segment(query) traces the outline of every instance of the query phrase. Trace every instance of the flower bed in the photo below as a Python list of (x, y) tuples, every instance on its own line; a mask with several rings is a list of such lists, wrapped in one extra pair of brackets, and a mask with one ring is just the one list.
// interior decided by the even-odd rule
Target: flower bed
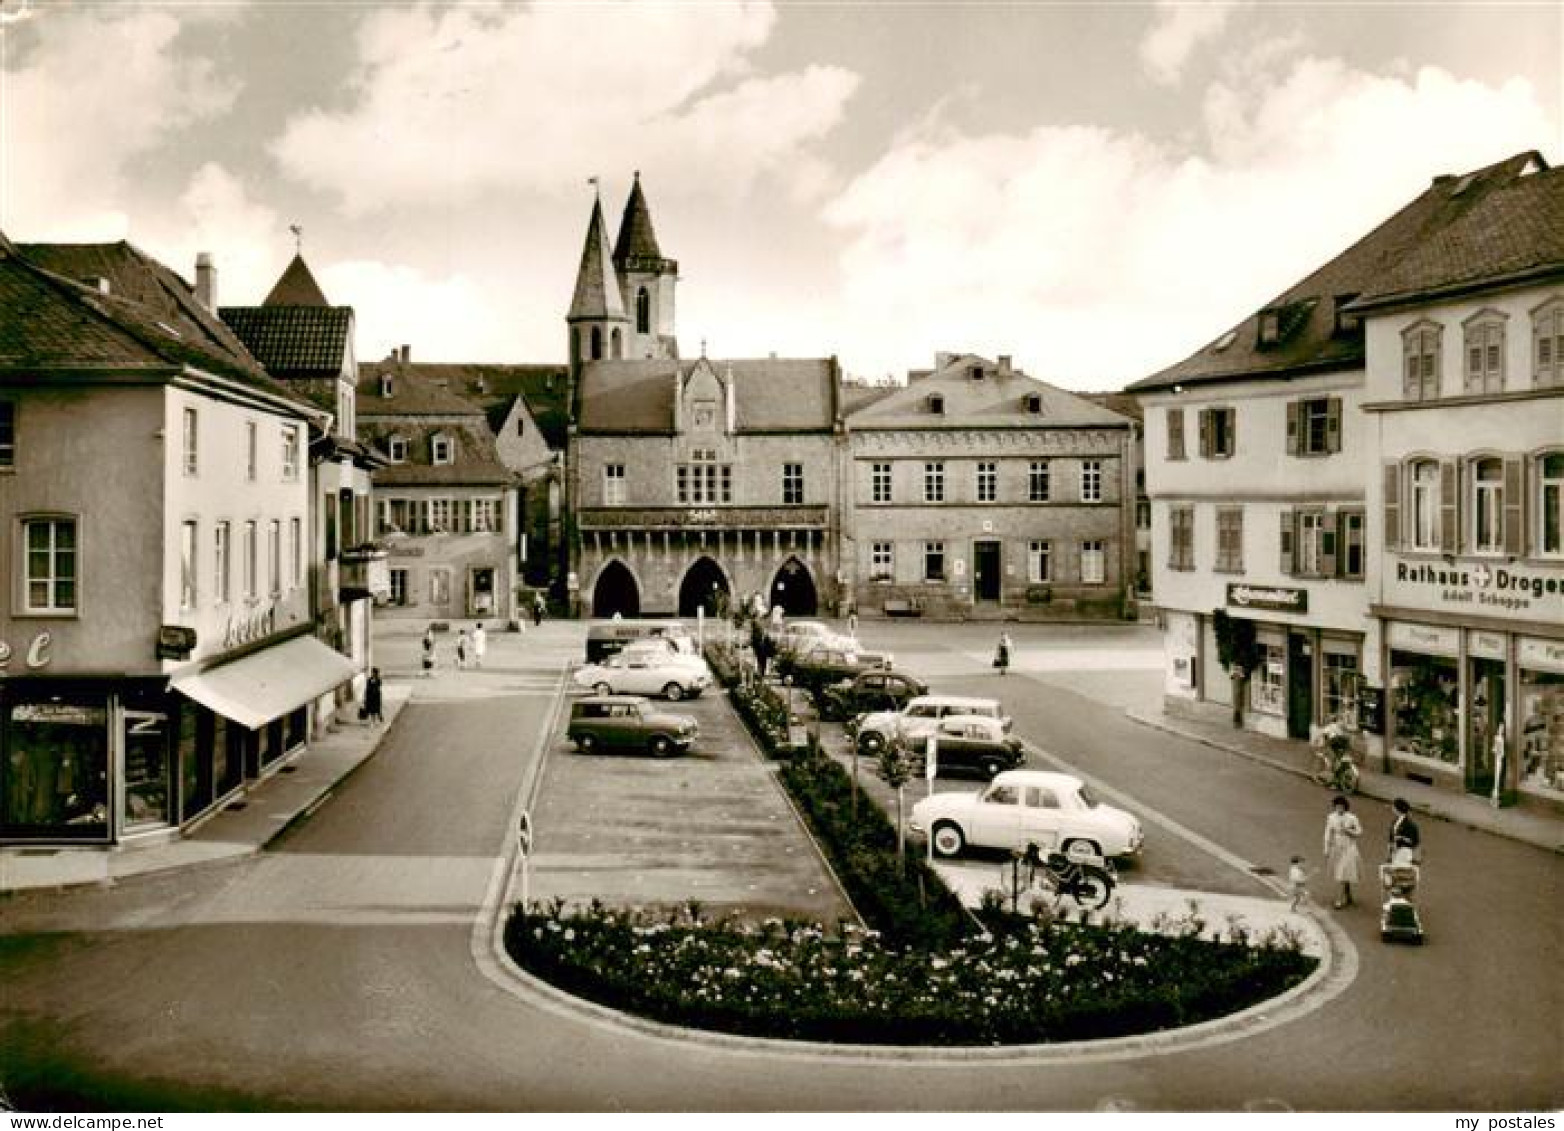
[(1257, 941), (1203, 941), (1192, 933), (1168, 938), (1121, 925), (1089, 926), (1010, 921), (1009, 927), (975, 934), (961, 945), (934, 950), (890, 945), (878, 934), (845, 927), (835, 936), (816, 926), (769, 921), (761, 926), (701, 921), (697, 912), (654, 917), (599, 906), (568, 912), (558, 905), (513, 914), (506, 927), (506, 947), (524, 968), (581, 997), (654, 1020), (752, 1036), (846, 1043), (942, 1046), (968, 1046), (1098, 1039), (1167, 1029), (1215, 1018), (1273, 997), (1301, 981), (1315, 965), (1287, 934)]

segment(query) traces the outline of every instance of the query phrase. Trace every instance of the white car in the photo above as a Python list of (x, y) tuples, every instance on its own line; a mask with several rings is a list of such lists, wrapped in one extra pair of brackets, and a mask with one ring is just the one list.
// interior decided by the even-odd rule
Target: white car
[(601, 694), (660, 695), (672, 700), (698, 697), (712, 682), (711, 671), (700, 657), (675, 654), (664, 648), (645, 648), (635, 647), (578, 668), (573, 676), (574, 684)]
[(1044, 850), (1057, 850), (1075, 858), (1135, 856), (1142, 849), (1143, 831), (1137, 818), (1123, 810), (1098, 802), (1079, 778), (1068, 774), (1029, 770), (1002, 771), (982, 792), (936, 793), (917, 802), (912, 809), (910, 828), (931, 837), (935, 854), (948, 857), (957, 855), (967, 846), (1017, 850), (1035, 842)]
[(900, 711), (882, 711), (867, 714), (857, 722), (856, 741), (860, 753), (872, 756), (896, 736), (913, 745), (920, 745), (937, 729), (940, 719), (954, 715), (983, 717), (996, 720), (1008, 732), (1012, 723), (997, 700), (983, 698), (937, 694), (929, 694), (912, 698)]

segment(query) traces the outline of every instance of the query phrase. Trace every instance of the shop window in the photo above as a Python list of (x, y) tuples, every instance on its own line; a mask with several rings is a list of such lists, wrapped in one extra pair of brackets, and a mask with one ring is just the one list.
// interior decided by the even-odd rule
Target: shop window
[(995, 502), (997, 498), (997, 463), (990, 461), (982, 461), (977, 464), (976, 473), (976, 497), (978, 502)]
[(1106, 576), (1106, 563), (1105, 542), (1098, 540), (1082, 542), (1081, 551), (1081, 580), (1083, 584), (1104, 584)]
[(1425, 321), (1403, 331), (1403, 395), (1406, 400), (1430, 400), (1438, 397), (1440, 373), (1439, 363), (1441, 327)]
[(45, 700), (11, 702), (4, 718), (6, 769), (0, 776), (0, 830), (6, 837), (101, 841), (109, 835), (108, 766), (109, 762), (108, 711), (103, 701), (50, 696)]
[(1287, 407), (1287, 449), (1289, 454), (1299, 456), (1314, 456), (1331, 454), (1341, 450), (1341, 425), (1342, 401), (1340, 397), (1319, 397), (1290, 402)]
[(1564, 800), (1564, 673), (1522, 668), (1520, 674), (1519, 688), (1520, 734), (1520, 788), (1528, 792), (1544, 794), (1555, 800)]
[(1044, 584), (1052, 581), (1051, 558), (1051, 543), (1046, 540), (1029, 541), (1028, 556), (1028, 581), (1032, 584)]
[(1029, 469), (1029, 502), (1048, 502), (1050, 497), (1050, 466), (1047, 460), (1035, 460), (1030, 462)]
[(1167, 433), (1167, 460), (1178, 461), (1186, 459), (1184, 424), (1184, 413), (1182, 408), (1171, 408), (1166, 411)]
[(876, 462), (871, 465), (871, 494), (872, 502), (879, 504), (886, 504), (892, 502), (892, 465), (887, 462)]
[(1170, 554), (1168, 564), (1170, 569), (1183, 571), (1192, 570), (1194, 566), (1194, 508), (1190, 506), (1174, 506), (1169, 509), (1170, 527)]
[(1219, 507), (1216, 512), (1217, 532), (1217, 549), (1214, 569), (1220, 572), (1242, 573), (1243, 567), (1243, 507)]
[(1464, 389), (1467, 394), (1493, 394), (1503, 391), (1504, 371), (1505, 315), (1495, 311), (1483, 311), (1465, 323), (1465, 360)]
[(1391, 655), (1391, 706), (1394, 735), (1393, 747), (1397, 752), (1452, 765), (1457, 764), (1459, 751), (1459, 721), (1456, 708), (1458, 697), (1458, 672), (1456, 662), (1452, 659), (1395, 651)]
[(1552, 452), (1540, 456), (1536, 462), (1536, 477), (1537, 487), (1535, 524), (1537, 533), (1536, 548), (1539, 554), (1549, 556), (1564, 556), (1564, 452)]
[(1236, 409), (1229, 407), (1203, 409), (1199, 415), (1199, 435), (1200, 453), (1203, 458), (1212, 459), (1230, 458), (1236, 452)]
[(1261, 657), (1250, 681), (1251, 708), (1258, 712), (1274, 715), (1282, 715), (1285, 710), (1285, 655), (1282, 645), (1262, 643), (1260, 647)]
[(1564, 385), (1564, 298), (1555, 298), (1534, 311), (1532, 316), (1533, 338), (1533, 372), (1535, 386), (1550, 387)]
[(22, 524), (23, 563), (22, 576), (22, 611), (28, 614), (72, 614), (77, 610), (78, 583), (77, 520), (71, 517), (38, 517), (25, 520)]
[(943, 502), (945, 498), (945, 468), (943, 462), (926, 462), (924, 466), (924, 501), (932, 503)]
[(929, 541), (924, 543), (924, 580), (932, 582), (945, 581), (945, 543), (941, 541)]
[(1357, 722), (1357, 692), (1360, 681), (1357, 657), (1353, 654), (1326, 651), (1323, 656), (1322, 673), (1322, 717), (1327, 722), (1340, 720), (1355, 729)]

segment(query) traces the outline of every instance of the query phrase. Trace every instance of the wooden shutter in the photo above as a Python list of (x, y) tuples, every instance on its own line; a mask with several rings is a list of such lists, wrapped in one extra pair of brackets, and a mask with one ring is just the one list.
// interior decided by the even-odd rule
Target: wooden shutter
[(1280, 519), (1279, 543), (1280, 549), (1280, 569), (1284, 575), (1292, 576), (1294, 571), (1294, 512), (1288, 509), (1281, 512)]
[(1286, 404), (1286, 454), (1295, 456), (1301, 454), (1304, 449), (1301, 426), (1303, 402), (1293, 401)]
[(1440, 548), (1442, 553), (1458, 553), (1460, 546), (1458, 519), (1459, 485), (1458, 465), (1453, 461), (1445, 460), (1440, 462)]
[(1332, 453), (1341, 451), (1342, 398), (1338, 397), (1329, 397), (1327, 403), (1326, 434), (1326, 451)]
[(1199, 453), (1202, 458), (1210, 458), (1212, 453), (1211, 444), (1212, 435), (1211, 416), (1211, 410), (1206, 409), (1199, 412), (1198, 421), (1199, 443)]
[(1525, 523), (1525, 480), (1523, 460), (1514, 456), (1503, 459), (1503, 544), (1505, 553), (1512, 558), (1523, 555), (1526, 544), (1524, 527)]
[(1171, 460), (1185, 460), (1184, 438), (1184, 413), (1182, 408), (1169, 408), (1167, 412), (1168, 441), (1167, 458)]
[(1400, 547), (1400, 464), (1391, 462), (1383, 465), (1383, 507), (1384, 547), (1388, 550), (1394, 550)]
[(1334, 577), (1337, 571), (1338, 545), (1338, 515), (1336, 511), (1327, 510), (1323, 513), (1321, 523), (1319, 563), (1319, 576)]

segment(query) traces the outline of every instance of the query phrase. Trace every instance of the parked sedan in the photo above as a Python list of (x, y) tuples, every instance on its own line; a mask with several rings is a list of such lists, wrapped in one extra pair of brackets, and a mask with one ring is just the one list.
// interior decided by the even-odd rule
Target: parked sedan
[(862, 672), (852, 679), (844, 680), (826, 689), (820, 698), (822, 718), (845, 721), (863, 713), (900, 710), (911, 699), (928, 693), (928, 684), (907, 673), (888, 669), (877, 669)]
[(704, 661), (698, 657), (677, 656), (663, 650), (635, 648), (610, 656), (597, 663), (583, 665), (573, 674), (573, 681), (579, 686), (601, 694), (660, 695), (672, 700), (699, 696), (711, 682), (711, 673)]
[(790, 683), (806, 690), (819, 699), (826, 688), (859, 673), (887, 666), (889, 657), (882, 653), (862, 652), (833, 640), (778, 659), (777, 671)]
[(888, 742), (898, 738), (909, 744), (919, 744), (935, 732), (939, 719), (952, 715), (981, 716), (995, 719), (1008, 731), (1012, 722), (999, 702), (993, 699), (935, 694), (927, 694), (912, 699), (898, 711), (883, 711), (867, 714), (857, 723), (855, 741), (861, 753), (873, 756)]
[[(1025, 755), (1021, 742), (1007, 734), (1001, 723), (995, 719), (978, 716), (948, 716), (941, 719), (933, 734), (937, 774), (979, 774), (990, 780), (1003, 771), (1024, 765)], [(916, 773), (922, 775), (929, 739), (911, 750)]]
[(936, 855), (957, 856), (967, 845), (1020, 851), (1031, 843), (1075, 857), (1126, 857), (1139, 853), (1144, 837), (1139, 820), (1129, 813), (1097, 801), (1079, 778), (1067, 774), (1013, 769), (1000, 774), (979, 793), (955, 792), (933, 794), (914, 804), (909, 827), (930, 836)]

